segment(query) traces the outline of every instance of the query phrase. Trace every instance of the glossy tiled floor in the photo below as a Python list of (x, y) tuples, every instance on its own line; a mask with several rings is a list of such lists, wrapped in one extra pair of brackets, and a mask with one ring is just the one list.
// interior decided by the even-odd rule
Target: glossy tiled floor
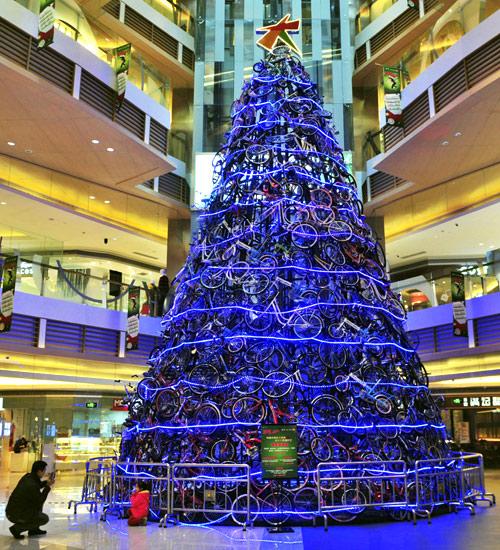
[[(100, 522), (97, 515), (91, 515), (82, 507), (76, 517), (68, 511), (66, 504), (69, 499), (77, 496), (78, 492), (67, 479), (52, 491), (46, 509), (52, 518), (47, 527), (48, 536), (15, 541), (8, 533), (9, 524), (4, 517), (4, 509), (9, 487), (17, 480), (18, 475), (0, 484), (0, 550), (19, 550), (26, 549), (63, 550), (81, 549), (90, 550), (147, 550), (152, 549), (175, 550), (327, 550), (338, 548), (373, 550), (387, 549), (422, 550), (432, 549), (439, 550), (500, 549), (500, 506), (493, 508), (478, 506), (476, 516), (470, 516), (467, 511), (434, 517), (431, 526), (421, 520), (415, 528), (410, 522), (361, 525), (333, 525), (326, 534), (322, 528), (296, 528), (293, 534), (270, 535), (264, 528), (253, 528), (245, 532), (235, 527), (171, 527), (161, 530), (155, 523), (144, 527), (128, 528), (126, 522), (112, 518), (106, 522)], [(500, 471), (487, 473), (487, 488), (500, 496)]]

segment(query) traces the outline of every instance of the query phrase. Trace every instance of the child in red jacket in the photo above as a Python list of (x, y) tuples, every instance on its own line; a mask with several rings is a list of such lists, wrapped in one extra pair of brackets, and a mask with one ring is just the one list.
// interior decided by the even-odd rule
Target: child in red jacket
[(145, 526), (147, 522), (147, 518), (149, 511), (150, 491), (149, 493), (147, 482), (138, 479), (135, 489), (130, 498), (131, 503), (131, 507), (129, 511), (128, 524), (130, 526)]

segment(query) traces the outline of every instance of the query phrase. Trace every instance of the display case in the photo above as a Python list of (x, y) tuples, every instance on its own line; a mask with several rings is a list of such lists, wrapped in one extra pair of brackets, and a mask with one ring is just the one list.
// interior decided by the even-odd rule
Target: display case
[(58, 471), (76, 470), (83, 469), (87, 460), (94, 457), (105, 456), (115, 456), (119, 449), (120, 437), (103, 438), (99, 437), (88, 437), (72, 436), (70, 437), (57, 437), (55, 440), (55, 466)]

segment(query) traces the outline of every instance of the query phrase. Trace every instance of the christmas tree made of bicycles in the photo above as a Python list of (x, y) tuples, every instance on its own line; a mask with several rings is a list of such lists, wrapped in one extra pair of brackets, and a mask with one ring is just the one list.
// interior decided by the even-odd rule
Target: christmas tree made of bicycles
[(176, 278), (177, 287), (173, 302), (163, 321), (163, 344), (152, 352), (148, 370), (129, 399), (129, 415), (123, 435), (121, 458), (128, 461), (241, 463), (251, 465), (254, 510), (265, 509), (267, 487), (261, 476), (260, 445), (262, 424), (293, 424), (298, 427), (298, 479), (285, 484), (280, 497), (280, 508), (317, 508), (314, 472), (319, 462), (404, 460), (410, 467), (418, 459), (439, 458), (447, 453), (439, 408), (429, 391), (426, 372), (404, 330), (405, 314), (402, 304), (390, 289), (383, 250), (364, 217), (354, 181), (346, 168), (329, 112), (325, 111), (317, 88), (290, 47), (280, 45), (254, 66), (254, 73), (231, 108), (232, 126), (214, 162), (214, 185), (185, 265)]

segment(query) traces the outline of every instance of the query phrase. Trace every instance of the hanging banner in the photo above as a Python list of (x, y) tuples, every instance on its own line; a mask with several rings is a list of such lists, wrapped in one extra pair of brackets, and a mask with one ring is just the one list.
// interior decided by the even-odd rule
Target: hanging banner
[(17, 256), (9, 256), (4, 259), (2, 274), (3, 277), (1, 302), (0, 311), (0, 332), (8, 332), (11, 328), (14, 302), (14, 298), (18, 260)]
[(468, 332), (466, 310), (465, 299), (464, 276), (461, 272), (451, 272), (451, 289), (453, 313), (453, 332), (454, 336), (463, 337), (468, 337)]
[(116, 77), (117, 107), (116, 111), (119, 111), (124, 100), (125, 94), (131, 55), (131, 44), (130, 43), (118, 47), (113, 50), (114, 62), (114, 66)]
[(54, 26), (56, 17), (55, 4), (55, 0), (40, 0), (39, 20), (38, 27), (38, 42), (37, 46), (39, 50), (48, 47), (54, 40)]
[(140, 295), (140, 287), (135, 286), (129, 288), (128, 295), (127, 325), (126, 348), (128, 350), (133, 350), (138, 349), (139, 325), (139, 317)]
[(297, 425), (281, 425), (273, 424), (271, 425), (262, 425), (261, 449), (260, 453), (262, 468), (262, 475), (263, 479), (296, 479), (298, 475), (297, 436)]
[(394, 126), (402, 127), (403, 125), (401, 103), (401, 71), (399, 66), (383, 66), (383, 73), (384, 100), (387, 124)]

